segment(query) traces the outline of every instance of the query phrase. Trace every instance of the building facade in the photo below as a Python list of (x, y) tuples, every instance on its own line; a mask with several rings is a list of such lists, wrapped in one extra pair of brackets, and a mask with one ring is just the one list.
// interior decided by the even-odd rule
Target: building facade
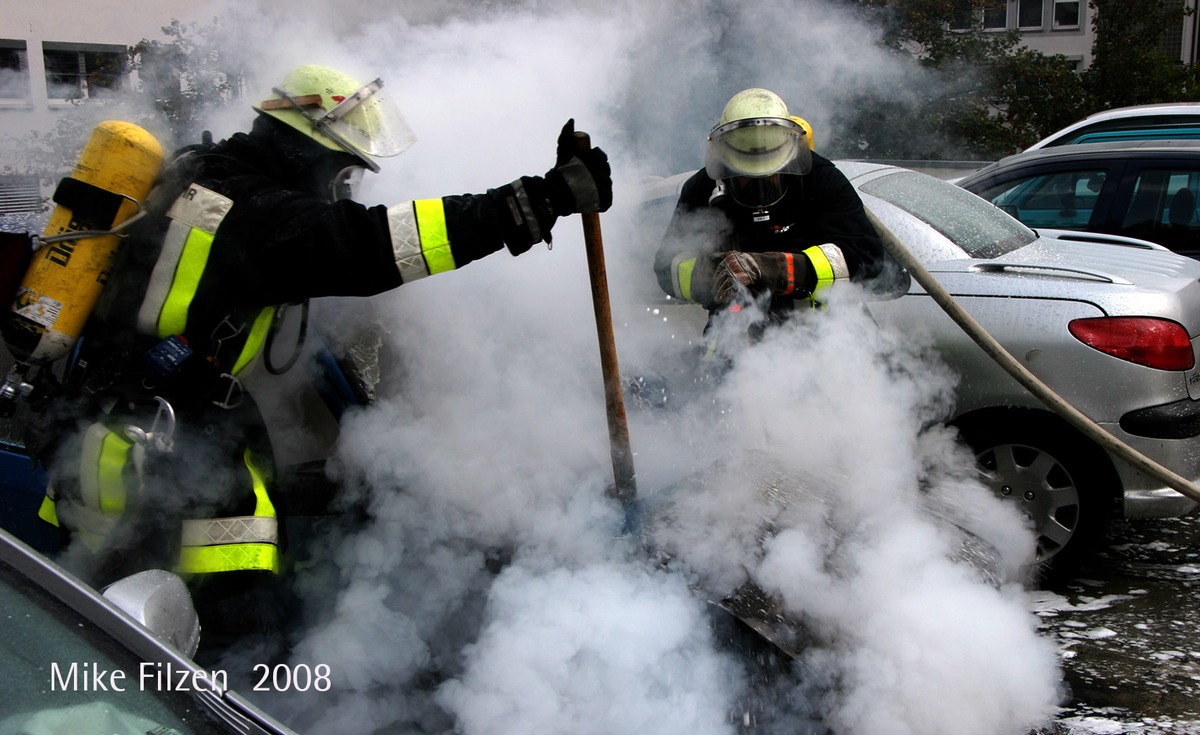
[[(1023, 45), (1047, 55), (1062, 55), (1075, 62), (1078, 69), (1088, 68), (1092, 60), (1093, 32), (1091, 15), (1093, 11), (1087, 0), (991, 0), (985, 9), (961, 16), (955, 23), (961, 27), (980, 22), (986, 30), (1019, 30)], [(1200, 21), (1193, 12), (1176, 28), (1164, 29), (1162, 42), (1164, 51), (1174, 56), (1183, 64), (1195, 64), (1200, 37), (1197, 33), (1197, 25)], [(1198, 0), (1168, 0), (1182, 9), (1187, 8), (1195, 10)]]
[[(119, 90), (138, 81), (125, 65), (126, 49), (144, 39), (164, 39), (162, 29), (176, 19), (185, 23), (210, 21), (219, 4), (208, 0), (51, 0), (0, 0), (0, 121), (0, 137), (16, 137), (53, 128), (56, 118), (70, 112), (78, 103)], [(1089, 0), (992, 0), (986, 9), (967, 12), (949, 25), (965, 27), (982, 22), (984, 28), (994, 30), (1018, 29), (1024, 45), (1046, 54), (1062, 54), (1084, 69), (1090, 64), (1093, 36)], [(45, 195), (36, 176), (20, 172), (19, 162), (9, 160), (14, 154), (0, 149), (0, 225), (4, 217), (42, 211)], [(1179, 28), (1164, 30), (1164, 47), (1177, 55), (1181, 63), (1195, 63), (1200, 36), (1197, 32), (1198, 14), (1191, 14)], [(1171, 0), (1194, 10), (1198, 0)]]
[[(0, 0), (0, 90), (0, 135), (9, 138), (52, 129), (58, 117), (70, 112), (78, 103), (119, 90), (136, 81), (127, 68), (127, 48), (144, 39), (163, 39), (162, 29), (174, 20), (186, 22), (211, 20), (196, 14), (210, 3), (179, 0), (124, 0), (120, 3), (103, 0), (84, 2), (77, 0)], [(43, 207), (43, 193), (37, 176), (12, 172), (20, 169), (12, 151), (0, 152), (0, 216), (40, 212)]]

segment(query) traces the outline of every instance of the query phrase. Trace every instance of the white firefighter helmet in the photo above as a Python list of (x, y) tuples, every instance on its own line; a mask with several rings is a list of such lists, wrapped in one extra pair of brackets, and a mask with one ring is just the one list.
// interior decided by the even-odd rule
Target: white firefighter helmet
[(345, 151), (360, 158), (373, 172), (380, 169), (372, 158), (399, 155), (415, 141), (415, 136), (403, 117), (383, 92), (383, 81), (379, 79), (365, 85), (332, 68), (316, 65), (305, 65), (293, 70), (273, 92), (279, 97), (266, 100), (256, 107), (257, 111), (275, 118), (333, 150)]
[(709, 135), (706, 156), (706, 169), (709, 176), (717, 181), (738, 177), (763, 178), (781, 174), (807, 174), (812, 168), (811, 150), (808, 131), (789, 115), (787, 106), (779, 96), (767, 89), (751, 88), (739, 92), (729, 100), (719, 121)]

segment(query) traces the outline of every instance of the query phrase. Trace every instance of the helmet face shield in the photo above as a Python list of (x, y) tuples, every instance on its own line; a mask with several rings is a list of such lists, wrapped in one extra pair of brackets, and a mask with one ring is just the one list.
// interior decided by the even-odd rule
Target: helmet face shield
[(382, 81), (378, 79), (363, 86), (335, 72), (319, 67), (303, 67), (274, 91), (278, 99), (264, 101), (257, 109), (303, 132), (326, 147), (347, 152), (360, 158), (371, 171), (378, 171), (379, 167), (371, 158), (399, 155), (415, 141), (415, 136), (401, 114), (384, 92)]
[(415, 136), (398, 110), (384, 91), (382, 81), (377, 79), (346, 98), (321, 117), (317, 125), (322, 132), (331, 133), (336, 141), (339, 136), (357, 151), (371, 156), (386, 157), (397, 155), (407, 149), (415, 140)]
[(736, 177), (765, 177), (780, 173), (802, 175), (808, 173), (812, 167), (811, 151), (804, 128), (789, 118), (762, 117), (738, 120), (716, 127), (709, 136), (706, 157), (706, 171), (711, 179), (720, 180)]

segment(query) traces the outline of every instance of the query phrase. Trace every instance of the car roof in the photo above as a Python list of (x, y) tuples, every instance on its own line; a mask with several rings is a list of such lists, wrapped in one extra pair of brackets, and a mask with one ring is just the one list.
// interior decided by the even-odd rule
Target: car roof
[(955, 183), (967, 187), (973, 182), (991, 175), (997, 171), (1015, 168), (1033, 162), (1037, 163), (1059, 161), (1144, 158), (1200, 158), (1200, 139), (1152, 140), (1112, 141), (1061, 146), (1024, 151), (1001, 159), (960, 178)]
[(1126, 106), (1100, 111), (1087, 116), (1081, 122), (1130, 117), (1161, 113), (1171, 114), (1176, 113), (1200, 112), (1200, 102), (1171, 102), (1140, 105)]
[[(1158, 119), (1182, 116), (1189, 116), (1200, 118), (1200, 102), (1175, 102), (1121, 107), (1096, 112), (1061, 129), (1033, 144), (1026, 150), (1034, 150), (1061, 145), (1075, 133), (1082, 130), (1099, 126), (1103, 129), (1110, 129), (1104, 123), (1118, 123), (1123, 120), (1134, 120), (1146, 118), (1145, 128), (1161, 124)], [(1119, 125), (1123, 128), (1133, 126)]]

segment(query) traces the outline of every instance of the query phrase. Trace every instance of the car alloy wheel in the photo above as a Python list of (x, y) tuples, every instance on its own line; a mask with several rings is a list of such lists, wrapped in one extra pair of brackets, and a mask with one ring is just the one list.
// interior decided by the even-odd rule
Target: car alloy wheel
[(1032, 519), (1036, 542), (1036, 561), (1041, 575), (1051, 576), (1072, 571), (1104, 535), (1121, 486), (1109, 457), (1099, 446), (1087, 440), (1062, 419), (1046, 412), (1029, 409), (1008, 409), (999, 411), (987, 411), (957, 422), (962, 439), (972, 448), (984, 482), (1000, 498), (1014, 503)]
[(986, 482), (997, 496), (1004, 500), (1016, 503), (1033, 520), (1037, 539), (1037, 562), (1045, 562), (1065, 548), (1076, 534), (1080, 521), (1080, 493), (1071, 475), (1053, 455), (1038, 448), (1019, 444), (1002, 444), (986, 449), (976, 458), (986, 475)]

